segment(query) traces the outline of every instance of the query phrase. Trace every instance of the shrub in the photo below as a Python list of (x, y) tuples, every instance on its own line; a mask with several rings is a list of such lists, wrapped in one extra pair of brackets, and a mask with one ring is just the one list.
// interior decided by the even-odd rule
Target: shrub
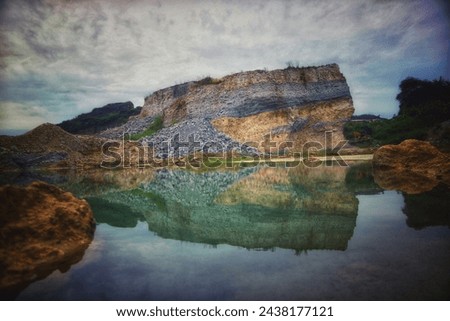
[(223, 81), (221, 79), (213, 78), (209, 76), (206, 77), (194, 83), (198, 86), (209, 85), (213, 84), (214, 85), (219, 84)]
[(152, 122), (147, 129), (139, 133), (131, 134), (130, 137), (131, 140), (137, 140), (144, 137), (150, 136), (157, 132), (158, 131), (163, 128), (163, 121), (162, 116), (157, 116)]

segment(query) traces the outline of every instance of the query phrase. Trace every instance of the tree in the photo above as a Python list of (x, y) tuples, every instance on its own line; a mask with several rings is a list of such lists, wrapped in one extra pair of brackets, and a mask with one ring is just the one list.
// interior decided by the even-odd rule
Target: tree
[(450, 82), (442, 79), (432, 81), (424, 80), (420, 80), (412, 77), (408, 77), (399, 84), (400, 92), (396, 97), (399, 102), (399, 116), (409, 116), (420, 120), (428, 124), (435, 124), (450, 119)]

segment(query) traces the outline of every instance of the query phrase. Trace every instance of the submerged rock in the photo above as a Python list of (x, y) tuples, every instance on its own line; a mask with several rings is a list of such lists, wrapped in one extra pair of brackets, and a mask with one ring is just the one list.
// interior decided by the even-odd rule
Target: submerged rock
[(81, 260), (93, 237), (95, 229), (95, 224), (91, 208), (85, 200), (81, 200), (55, 186), (37, 180), (26, 187), (7, 185), (0, 187), (0, 193), (2, 201), (0, 205), (0, 297), (11, 298), (32, 282), (45, 277), (57, 269), (63, 272), (67, 271), (71, 265)]
[(450, 186), (450, 159), (449, 155), (441, 152), (438, 149), (428, 142), (411, 139), (404, 141), (398, 145), (389, 145), (383, 146), (377, 150), (373, 157), (374, 177), (377, 184), (386, 189), (394, 189), (403, 191), (409, 194), (415, 194), (425, 192), (430, 190), (441, 182)]

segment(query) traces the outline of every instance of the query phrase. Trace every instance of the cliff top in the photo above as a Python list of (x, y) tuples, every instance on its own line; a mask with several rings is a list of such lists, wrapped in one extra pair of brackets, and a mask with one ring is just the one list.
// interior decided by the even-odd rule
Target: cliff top
[(173, 90), (176, 98), (186, 93), (189, 87), (200, 87), (206, 85), (220, 85), (229, 90), (238, 87), (243, 87), (263, 82), (287, 83), (288, 82), (304, 82), (302, 83), (337, 80), (346, 80), (341, 72), (338, 64), (333, 63), (319, 66), (295, 67), (288, 67), (284, 69), (266, 70), (259, 70), (245, 71), (227, 75), (221, 78), (213, 78), (209, 76), (197, 81), (191, 81), (157, 90), (145, 98), (144, 108), (147, 103), (147, 100), (153, 96), (158, 96), (168, 90)]

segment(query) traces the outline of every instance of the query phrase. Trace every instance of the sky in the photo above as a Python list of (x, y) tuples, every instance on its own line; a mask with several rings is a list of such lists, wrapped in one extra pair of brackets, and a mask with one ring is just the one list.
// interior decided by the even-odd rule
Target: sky
[(449, 6), (444, 1), (422, 0), (324, 1), (320, 0), (212, 1), (181, 0), (177, 1), (112, 1), (0, 0), (0, 134), (19, 134), (46, 122), (57, 123), (109, 103), (131, 101), (137, 106), (143, 106), (144, 97), (156, 90), (176, 84), (209, 76), (218, 77), (246, 70), (286, 68), (288, 60), (303, 66), (314, 66), (337, 62), (350, 87), (356, 114), (369, 113), (390, 117), (398, 112), (398, 103), (395, 99), (400, 81), (408, 76), (424, 79), (450, 78), (449, 54), (450, 44)]

